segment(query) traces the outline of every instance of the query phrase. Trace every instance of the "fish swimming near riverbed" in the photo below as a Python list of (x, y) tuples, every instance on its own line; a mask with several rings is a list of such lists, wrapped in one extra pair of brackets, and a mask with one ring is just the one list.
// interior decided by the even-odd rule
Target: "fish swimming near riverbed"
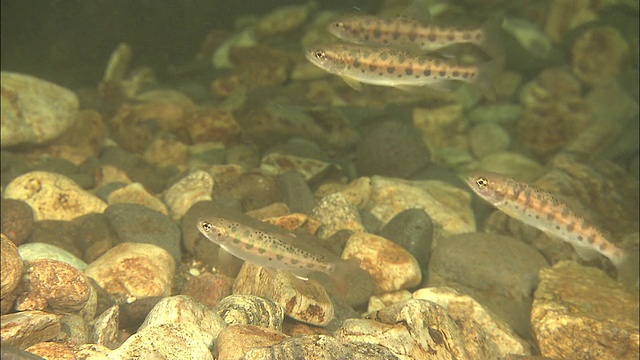
[(459, 65), (436, 56), (417, 55), (401, 50), (385, 47), (380, 48), (346, 44), (335, 44), (316, 47), (307, 51), (306, 56), (311, 63), (328, 72), (339, 76), (353, 88), (357, 90), (361, 90), (361, 83), (394, 87), (404, 90), (409, 90), (425, 86), (440, 90), (450, 90), (453, 82), (459, 81), (469, 83), (481, 90), (488, 97), (492, 97), (491, 80), (501, 66), (500, 58), (476, 65)]
[(296, 238), (295, 234), (265, 232), (242, 224), (238, 222), (217, 217), (202, 217), (197, 220), (197, 228), (205, 237), (233, 255), (245, 261), (264, 267), (290, 271), (297, 277), (303, 280), (308, 280), (308, 275), (313, 272), (321, 272), (330, 276), (334, 281), (339, 282), (346, 273), (359, 267), (356, 259), (343, 260), (338, 257), (333, 258), (317, 253), (313, 253), (295, 246)]
[(586, 260), (592, 259), (598, 253), (605, 256), (620, 270), (627, 257), (624, 251), (612, 243), (595, 227), (579, 216), (565, 204), (549, 193), (513, 179), (499, 174), (487, 172), (477, 172), (468, 176), (466, 180), (471, 189), (482, 198), (506, 214), (538, 229), (554, 237), (560, 238), (572, 245), (580, 257)]
[(490, 55), (496, 55), (498, 51), (498, 36), (502, 23), (502, 17), (494, 17), (481, 27), (466, 29), (449, 26), (440, 26), (426, 23), (409, 16), (402, 16), (387, 18), (371, 15), (348, 15), (330, 23), (327, 28), (330, 33), (343, 40), (355, 44), (383, 46), (414, 51), (434, 51), (457, 44), (467, 43), (475, 45)]

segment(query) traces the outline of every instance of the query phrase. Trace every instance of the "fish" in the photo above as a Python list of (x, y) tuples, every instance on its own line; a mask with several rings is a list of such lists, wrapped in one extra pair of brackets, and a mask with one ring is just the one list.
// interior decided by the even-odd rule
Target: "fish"
[(352, 261), (343, 260), (337, 257), (331, 258), (322, 254), (308, 251), (293, 245), (297, 240), (295, 234), (285, 233), (273, 233), (261, 230), (224, 218), (210, 216), (197, 219), (197, 228), (205, 237), (236, 257), (250, 263), (269, 268), (290, 271), (293, 275), (302, 280), (308, 280), (308, 275), (313, 272), (323, 272), (335, 280), (357, 265)]
[(473, 191), (480, 197), (509, 216), (538, 229), (555, 238), (559, 238), (572, 245), (580, 257), (585, 260), (590, 260), (599, 254), (606, 256), (619, 270), (627, 258), (625, 251), (616, 246), (604, 236), (602, 232), (582, 217), (578, 215), (566, 204), (551, 194), (535, 187), (500, 174), (489, 172), (474, 172), (466, 177), (466, 181)]
[(478, 65), (458, 65), (453, 62), (438, 57), (426, 55), (417, 55), (401, 50), (387, 47), (377, 48), (360, 45), (342, 44), (333, 44), (312, 48), (306, 51), (306, 57), (310, 62), (329, 73), (340, 76), (346, 83), (356, 90), (361, 90), (361, 83), (398, 88), (404, 90), (409, 90), (425, 86), (439, 90), (451, 90), (452, 82), (459, 81), (468, 83), (479, 89), (487, 98), (492, 98), (494, 94), (491, 82), (493, 77), (502, 65), (498, 58)]
[(475, 45), (490, 55), (499, 55), (499, 31), (502, 25), (502, 17), (496, 16), (487, 21), (483, 26), (470, 29), (461, 29), (454, 27), (444, 27), (425, 23), (411, 17), (403, 16), (387, 18), (370, 15), (351, 15), (342, 17), (328, 24), (326, 29), (333, 35), (345, 41), (355, 44), (386, 46), (408, 50), (422, 50), (432, 52), (457, 44), (467, 43)]

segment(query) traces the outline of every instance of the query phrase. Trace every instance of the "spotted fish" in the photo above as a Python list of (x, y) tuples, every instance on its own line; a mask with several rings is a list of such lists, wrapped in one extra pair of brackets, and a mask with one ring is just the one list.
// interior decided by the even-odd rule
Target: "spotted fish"
[(574, 213), (568, 206), (550, 194), (529, 185), (499, 174), (487, 172), (476, 172), (467, 177), (467, 182), (474, 192), (500, 210), (510, 216), (536, 228), (554, 237), (558, 237), (572, 245), (580, 257), (584, 259), (590, 259), (598, 253), (603, 255), (619, 268), (623, 263), (626, 257), (625, 252), (613, 244), (596, 228), (590, 224), (583, 218)]
[(405, 90), (425, 86), (441, 90), (449, 90), (453, 81), (460, 81), (469, 83), (480, 89), (488, 97), (492, 96), (491, 79), (501, 64), (497, 59), (475, 66), (456, 65), (452, 62), (436, 57), (424, 55), (416, 55), (400, 50), (387, 47), (381, 48), (373, 48), (360, 45), (340, 44), (334, 44), (311, 49), (306, 52), (307, 59), (314, 64), (327, 72), (340, 76), (354, 89), (360, 90), (362, 83), (399, 88)]
[(502, 21), (501, 17), (492, 18), (484, 26), (471, 29), (460, 29), (453, 27), (445, 27), (427, 24), (409, 17), (403, 16), (391, 18), (386, 18), (370, 15), (352, 15), (343, 17), (329, 24), (328, 31), (335, 36), (351, 43), (391, 47), (412, 50), (435, 51), (456, 44), (467, 43), (475, 45), (482, 49), (489, 55), (497, 55), (498, 34)]
[(308, 281), (307, 274), (314, 272), (322, 272), (333, 278), (342, 274), (350, 266), (354, 266), (352, 261), (345, 261), (338, 258), (330, 259), (323, 255), (309, 252), (292, 245), (296, 240), (295, 235), (283, 233), (270, 233), (252, 228), (237, 222), (217, 217), (204, 217), (197, 220), (197, 228), (205, 237), (233, 255), (245, 261), (264, 267), (291, 271), (298, 278)]

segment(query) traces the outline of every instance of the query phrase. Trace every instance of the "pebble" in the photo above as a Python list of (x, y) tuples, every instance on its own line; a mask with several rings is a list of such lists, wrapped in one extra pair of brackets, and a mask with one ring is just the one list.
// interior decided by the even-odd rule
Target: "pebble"
[(275, 330), (281, 332), (284, 318), (284, 310), (282, 306), (269, 298), (251, 295), (242, 295), (234, 294), (223, 299), (213, 310), (220, 315), (226, 324), (230, 326), (235, 325), (252, 325)]
[(291, 212), (297, 213), (310, 214), (317, 203), (315, 198), (306, 181), (303, 175), (296, 171), (289, 171), (279, 176), (277, 180), (277, 187), (282, 197), (284, 203), (287, 205)]
[(94, 212), (101, 213), (106, 209), (107, 205), (97, 197), (84, 190), (69, 178), (59, 174), (37, 171), (19, 176), (7, 185), (3, 193), (4, 198), (21, 200), (27, 203), (34, 211), (36, 220), (71, 220), (79, 216)]
[(205, 344), (208, 348), (213, 348), (216, 339), (221, 330), (227, 326), (223, 319), (215, 311), (208, 308), (204, 305), (195, 301), (191, 297), (181, 295), (161, 299), (152, 309), (139, 329), (140, 331), (148, 327), (158, 326), (164, 324), (180, 324), (193, 326), (199, 330), (195, 334), (201, 342)]
[(334, 307), (326, 291), (317, 281), (310, 279), (306, 281), (296, 278), (291, 272), (264, 268), (250, 263), (245, 263), (236, 278), (233, 289), (234, 294), (254, 295), (271, 299), (283, 308), (285, 314), (295, 319), (312, 325), (323, 326), (328, 325), (334, 315)]
[(272, 346), (279, 343), (288, 336), (276, 330), (259, 326), (244, 324), (237, 325), (228, 327), (222, 330), (219, 335), (216, 344), (216, 348), (217, 360), (232, 360), (243, 359), (246, 352), (253, 348)]
[(108, 354), (107, 358), (113, 360), (138, 359), (189, 359), (210, 360), (214, 359), (210, 350), (198, 335), (201, 331), (196, 325), (188, 323), (183, 323), (169, 324), (165, 323), (146, 327), (131, 336), (118, 348)]
[(306, 20), (309, 15), (310, 9), (310, 5), (294, 5), (290, 6), (284, 6), (280, 7), (268, 14), (258, 21), (254, 28), (256, 35), (260, 38), (262, 38), (289, 32), (294, 30), (305, 24)]
[(86, 263), (69, 252), (57, 246), (49, 244), (36, 242), (25, 244), (21, 245), (18, 249), (22, 258), (27, 261), (32, 261), (38, 259), (50, 259), (64, 262), (83, 272), (88, 268)]
[(387, 306), (389, 306), (402, 301), (407, 300), (412, 298), (412, 293), (406, 290), (397, 291), (385, 293), (378, 295), (374, 295), (370, 297), (367, 307), (367, 312), (369, 313), (380, 310)]
[(471, 297), (467, 295), (464, 295), (449, 287), (431, 287), (416, 290), (411, 296), (415, 299), (420, 299), (427, 300), (439, 305), (445, 309), (450, 317), (454, 319), (464, 333), (464, 338), (478, 338), (485, 336), (494, 344), (497, 351), (498, 358), (502, 358), (510, 354), (527, 355), (531, 355), (531, 349), (529, 344), (518, 336), (505, 322), (501, 320)]
[(214, 179), (209, 173), (201, 170), (198, 170), (191, 173), (174, 184), (167, 190), (164, 196), (164, 200), (169, 208), (171, 217), (175, 220), (181, 219), (190, 207), (197, 202), (203, 201), (212, 200), (211, 193), (214, 186)]
[(0, 236), (0, 252), (2, 255), (0, 258), (1, 277), (0, 286), (0, 299), (3, 299), (11, 293), (18, 285), (22, 277), (23, 264), (23, 260), (20, 255), (16, 246), (3, 232)]
[(75, 225), (76, 231), (75, 243), (84, 253), (83, 259), (89, 264), (101, 256), (119, 242), (117, 235), (109, 224), (105, 215), (101, 214), (93, 213), (76, 218), (72, 221)]
[(189, 148), (188, 146), (171, 135), (161, 134), (163, 135), (156, 136), (149, 146), (145, 150), (142, 156), (147, 163), (159, 168), (176, 167), (180, 169), (185, 169), (188, 167), (189, 157)]
[(342, 254), (342, 259), (349, 259), (354, 258), (360, 260), (360, 267), (370, 274), (376, 285), (376, 293), (395, 291), (414, 287), (420, 284), (422, 278), (420, 268), (416, 259), (402, 247), (382, 237), (364, 232), (355, 232), (348, 240)]
[(120, 204), (126, 203), (127, 204), (136, 204), (144, 206), (150, 209), (168, 216), (169, 211), (162, 201), (148, 192), (141, 183), (135, 182), (119, 188), (109, 193), (107, 200), (109, 205)]
[(89, 334), (90, 342), (96, 344), (112, 349), (116, 348), (118, 344), (118, 340), (120, 320), (120, 311), (118, 305), (113, 305), (107, 309), (93, 320), (91, 332)]
[(17, 246), (21, 245), (28, 237), (34, 225), (34, 214), (32, 209), (26, 202), (4, 198), (0, 203), (1, 210), (0, 208), (1, 229), (2, 233), (7, 235)]
[(61, 332), (61, 326), (58, 315), (35, 310), (23, 311), (6, 315), (2, 315), (2, 324), (0, 330), (0, 337), (3, 345), (5, 344), (14, 346), (20, 349), (25, 349), (30, 346), (39, 342), (52, 340)]
[(345, 197), (348, 201), (359, 209), (364, 209), (370, 200), (372, 191), (371, 186), (371, 178), (367, 177), (360, 177), (353, 180), (339, 190)]
[(596, 268), (581, 266), (571, 261), (562, 261), (549, 268), (543, 269), (540, 273), (540, 283), (535, 292), (531, 318), (533, 328), (541, 354), (553, 358), (576, 359), (577, 354), (589, 354), (604, 359), (639, 359), (639, 334), (637, 293), (631, 294), (625, 291), (620, 285)]
[(280, 175), (293, 170), (303, 175), (305, 182), (324, 172), (332, 166), (331, 163), (325, 161), (286, 154), (276, 153), (273, 153), (266, 155), (261, 159), (260, 168), (265, 174), (276, 176)]
[(473, 109), (468, 115), (470, 121), (475, 124), (479, 124), (496, 123), (501, 124), (514, 123), (521, 118), (523, 111), (523, 106), (516, 104), (494, 104), (490, 105), (479, 106)]
[(471, 209), (471, 197), (468, 192), (443, 182), (430, 180), (422, 181), (411, 181), (374, 176), (371, 180), (372, 193), (371, 200), (365, 208), (385, 224), (398, 214), (406, 210), (416, 208), (424, 210), (429, 216), (434, 224), (435, 239), (451, 234), (474, 232), (476, 227), (473, 213)]
[(612, 79), (622, 71), (625, 67), (630, 55), (629, 46), (618, 30), (613, 27), (606, 26), (590, 27), (579, 35), (571, 47), (572, 64), (572, 68), (575, 75), (586, 84), (593, 86), (604, 83)]
[(29, 310), (42, 310), (49, 309), (55, 312), (68, 313), (77, 313), (84, 309), (88, 317), (92, 318), (95, 314), (97, 304), (91, 301), (97, 301), (97, 297), (91, 297), (92, 288), (87, 277), (79, 270), (65, 262), (47, 259), (30, 260), (27, 267), (28, 281), (24, 283), (24, 293), (20, 295), (16, 301), (16, 309), (20, 311)]
[(416, 129), (409, 125), (397, 122), (387, 121), (373, 126), (363, 137), (357, 146), (355, 164), (359, 175), (364, 176), (378, 175), (402, 178), (407, 178), (429, 164), (431, 157), (429, 150), (417, 133)]
[(480, 159), (489, 154), (507, 150), (511, 142), (511, 138), (508, 132), (502, 127), (494, 123), (481, 123), (471, 128), (469, 134), (469, 142), (471, 150), (476, 157)]
[(478, 164), (478, 170), (494, 172), (518, 179), (525, 182), (532, 182), (543, 174), (543, 167), (536, 161), (519, 153), (506, 151), (500, 152), (492, 153), (484, 157)]
[(75, 353), (71, 346), (66, 344), (54, 342), (41, 342), (28, 347), (25, 351), (45, 359), (76, 359)]
[(42, 144), (57, 137), (70, 127), (77, 119), (79, 107), (79, 100), (73, 92), (50, 82), (27, 75), (2, 71), (0, 75), (2, 86), (2, 108), (1, 144), (2, 148), (23, 144)]
[(110, 224), (117, 234), (118, 238), (121, 242), (152, 244), (160, 247), (167, 251), (174, 259), (174, 265), (178, 265), (181, 263), (180, 238), (180, 230), (176, 224), (167, 216), (138, 204), (111, 204), (104, 213)]
[(167, 251), (155, 245), (142, 243), (123, 243), (111, 249), (87, 267), (85, 274), (93, 279), (110, 294), (120, 294), (130, 298), (140, 299), (150, 297), (170, 295), (173, 282), (173, 277), (175, 269), (175, 262)]
[(28, 241), (31, 243), (44, 243), (56, 246), (66, 251), (79, 258), (82, 257), (82, 250), (75, 244), (76, 234), (76, 229), (75, 224), (71, 221), (49, 220), (41, 220), (36, 223)]
[(232, 288), (234, 279), (221, 274), (213, 274), (206, 272), (196, 276), (192, 276), (188, 278), (181, 290), (181, 294), (190, 296), (194, 299), (210, 308), (214, 307), (224, 298), (231, 295)]
[(408, 209), (394, 216), (379, 232), (380, 236), (392, 241), (410, 253), (417, 261), (421, 269), (426, 269), (427, 262), (430, 256), (433, 239), (433, 224), (428, 214), (423, 209)]
[(276, 360), (297, 359), (320, 360), (336, 360), (341, 359), (364, 360), (398, 360), (399, 358), (383, 346), (375, 344), (363, 343), (352, 344), (348, 343), (342, 343), (329, 335), (306, 335), (287, 338), (274, 346), (251, 349), (245, 354), (244, 359), (249, 360), (259, 360), (263, 359)]
[(81, 316), (77, 314), (68, 314), (60, 317), (61, 329), (62, 333), (56, 338), (61, 339), (65, 339), (67, 344), (84, 344), (89, 342), (89, 322), (87, 321)]
[(537, 273), (548, 264), (544, 257), (532, 247), (515, 238), (493, 234), (479, 233), (470, 233), (451, 236), (442, 240), (433, 251), (428, 270), (428, 286), (448, 286), (470, 295), (497, 314), (523, 336), (528, 337), (529, 332), (528, 315), (530, 309), (531, 295), (537, 284)]
[(384, 308), (369, 315), (364, 319), (347, 319), (334, 334), (335, 338), (342, 343), (371, 343), (382, 346), (399, 358), (406, 359), (427, 359), (431, 358), (446, 359), (488, 359), (493, 358), (488, 351), (489, 347), (486, 340), (481, 338), (473, 341), (464, 341), (461, 330), (454, 320), (448, 316), (445, 310), (437, 304), (425, 300), (411, 299)]
[(362, 231), (366, 230), (363, 225), (357, 208), (347, 201), (346, 197), (341, 193), (334, 193), (324, 197), (319, 201), (317, 206), (312, 211), (312, 217), (322, 223), (323, 227), (319, 230), (318, 235), (322, 238), (328, 238), (340, 230)]
[(212, 196), (218, 203), (225, 199), (230, 199), (239, 203), (245, 211), (248, 211), (264, 207), (278, 201), (279, 195), (277, 191), (276, 181), (274, 176), (263, 174), (265, 173), (251, 172), (242, 174), (236, 177), (235, 168), (222, 169), (232, 172), (229, 174), (223, 174), (229, 177), (223, 181), (214, 175), (220, 185), (214, 188)]

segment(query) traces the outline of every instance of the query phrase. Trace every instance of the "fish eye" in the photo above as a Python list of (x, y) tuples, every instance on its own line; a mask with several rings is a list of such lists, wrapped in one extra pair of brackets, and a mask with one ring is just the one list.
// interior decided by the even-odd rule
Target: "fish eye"
[(484, 178), (479, 178), (475, 180), (477, 186), (482, 189), (488, 185), (488, 180)]
[(344, 27), (344, 23), (340, 22), (336, 22), (333, 24), (335, 28), (342, 29)]
[(208, 222), (204, 221), (206, 222), (202, 222), (201, 227), (207, 232), (211, 232), (212, 230), (212, 224)]
[(324, 51), (320, 50), (319, 50), (315, 52), (314, 56), (319, 59), (322, 60), (326, 58), (326, 55)]

